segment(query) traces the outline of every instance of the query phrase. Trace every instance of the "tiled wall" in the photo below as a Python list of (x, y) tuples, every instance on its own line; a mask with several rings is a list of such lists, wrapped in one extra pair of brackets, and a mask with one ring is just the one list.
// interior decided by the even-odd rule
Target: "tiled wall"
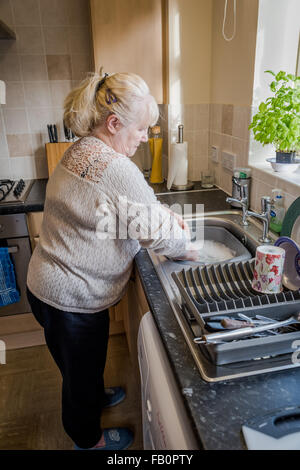
[(222, 151), (226, 151), (236, 155), (236, 167), (243, 167), (248, 166), (249, 133), (248, 128), (250, 123), (251, 109), (247, 106), (234, 106), (230, 104), (210, 104), (209, 156), (211, 155), (211, 145), (218, 147), (219, 157), (219, 162), (214, 164), (209, 157), (209, 167), (214, 171), (216, 184), (227, 192), (231, 194), (232, 179), (232, 172), (222, 167), (221, 158)]
[(258, 211), (261, 209), (260, 202), (262, 196), (271, 196), (272, 189), (277, 188), (283, 190), (284, 204), (287, 209), (300, 194), (300, 176), (299, 179), (299, 185), (289, 182), (272, 171), (266, 172), (248, 163), (249, 159), (249, 139), (253, 139), (248, 128), (251, 121), (251, 106), (239, 106), (224, 104), (210, 104), (209, 148), (208, 150), (209, 156), (209, 166), (215, 173), (216, 184), (229, 194), (232, 192), (232, 172), (222, 167), (220, 158), (218, 163), (212, 162), (210, 158), (212, 145), (219, 147), (219, 152), (228, 151), (236, 154), (237, 159), (235, 164), (239, 167), (250, 167), (252, 171), (251, 199), (250, 204), (251, 208)]
[(48, 140), (47, 123), (57, 124), (59, 129), (59, 140), (65, 140), (62, 131), (63, 100), (67, 93), (92, 69), (89, 0), (0, 0), (0, 18), (14, 30), (17, 36), (17, 40), (0, 40), (0, 79), (5, 81), (7, 89), (6, 104), (0, 106), (0, 178), (41, 178), (48, 176), (44, 145)]

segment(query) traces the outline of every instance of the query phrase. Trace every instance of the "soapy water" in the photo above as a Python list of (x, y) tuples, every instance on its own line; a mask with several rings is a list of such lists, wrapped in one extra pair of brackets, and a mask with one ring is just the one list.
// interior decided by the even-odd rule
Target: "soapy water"
[(222, 243), (210, 240), (206, 240), (203, 242), (202, 240), (192, 242), (191, 249), (198, 251), (198, 257), (197, 262), (205, 264), (210, 264), (218, 262), (223, 262), (234, 258), (236, 253), (232, 250)]

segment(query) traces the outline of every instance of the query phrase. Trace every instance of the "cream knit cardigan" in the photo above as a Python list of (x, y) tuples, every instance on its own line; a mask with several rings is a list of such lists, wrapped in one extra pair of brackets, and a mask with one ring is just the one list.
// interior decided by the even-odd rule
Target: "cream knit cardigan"
[[(118, 302), (123, 295), (130, 277), (134, 256), (140, 251), (141, 246), (171, 257), (181, 256), (184, 252), (188, 238), (175, 219), (164, 217), (167, 212), (157, 200), (152, 190), (135, 164), (127, 157), (116, 152), (96, 137), (90, 136), (79, 140), (68, 149), (48, 181), (44, 213), (39, 242), (31, 257), (27, 279), (27, 284), (31, 292), (42, 301), (61, 310), (82, 313), (93, 313), (107, 308)], [(143, 213), (135, 227), (134, 235), (126, 239), (119, 237), (103, 239), (107, 234), (102, 216), (106, 214), (123, 224), (128, 232), (128, 226), (135, 218), (126, 218), (120, 208), (120, 197), (127, 198), (131, 206), (150, 207), (155, 208), (154, 221)]]

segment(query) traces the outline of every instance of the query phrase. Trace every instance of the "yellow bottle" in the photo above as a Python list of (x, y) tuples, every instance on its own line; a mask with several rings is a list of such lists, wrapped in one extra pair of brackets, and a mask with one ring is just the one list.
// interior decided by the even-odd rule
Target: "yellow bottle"
[(160, 135), (160, 126), (155, 126), (151, 129), (153, 137), (149, 138), (149, 144), (152, 156), (152, 168), (150, 178), (150, 183), (162, 183), (164, 180), (162, 174), (162, 146), (163, 140)]

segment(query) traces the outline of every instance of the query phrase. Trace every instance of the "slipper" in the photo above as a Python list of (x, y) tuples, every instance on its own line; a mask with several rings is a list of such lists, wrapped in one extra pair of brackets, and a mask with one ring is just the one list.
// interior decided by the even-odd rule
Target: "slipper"
[(126, 396), (125, 390), (121, 387), (108, 387), (110, 388), (105, 388), (105, 393), (104, 404), (103, 408), (107, 408), (112, 407), (118, 404), (124, 400)]
[(103, 433), (106, 445), (102, 447), (97, 447), (85, 449), (78, 447), (75, 443), (74, 449), (77, 450), (124, 450), (128, 448), (132, 444), (134, 437), (133, 432), (126, 428), (109, 428), (103, 430)]

